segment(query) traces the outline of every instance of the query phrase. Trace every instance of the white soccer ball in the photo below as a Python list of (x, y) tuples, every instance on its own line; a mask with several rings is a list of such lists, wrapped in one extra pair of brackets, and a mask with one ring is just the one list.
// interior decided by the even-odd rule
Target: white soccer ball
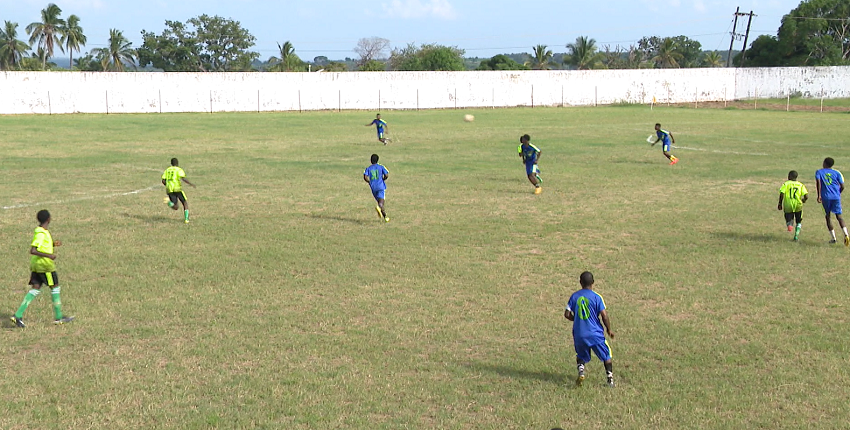
[(475, 117), (474, 116), (470, 114), (466, 114), (464, 117), (464, 121), (466, 122), (470, 122), (474, 121)]

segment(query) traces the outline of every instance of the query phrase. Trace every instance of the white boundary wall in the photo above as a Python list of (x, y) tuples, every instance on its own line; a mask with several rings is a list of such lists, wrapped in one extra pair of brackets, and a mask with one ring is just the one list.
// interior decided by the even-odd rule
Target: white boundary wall
[(624, 102), (637, 103), (685, 103), (802, 95), (806, 97), (850, 98), (850, 67), (818, 67), (814, 68), (729, 68), (557, 71), (381, 72), (307, 73), (119, 73), (93, 72), (0, 72), (0, 114), (119, 113), (261, 111), (422, 109), (532, 106), (583, 106)]

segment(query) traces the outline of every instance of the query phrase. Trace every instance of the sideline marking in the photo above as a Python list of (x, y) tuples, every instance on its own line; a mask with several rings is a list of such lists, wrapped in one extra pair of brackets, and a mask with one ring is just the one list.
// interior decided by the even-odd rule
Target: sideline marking
[(0, 209), (4, 210), (24, 208), (43, 205), (54, 204), (61, 204), (79, 201), (116, 197), (144, 193), (142, 192), (152, 191), (162, 186), (160, 185), (156, 185), (145, 188), (131, 191), (98, 196), (93, 196), (93, 195), (63, 200), (59, 200), (44, 202), (14, 205), (0, 207)]

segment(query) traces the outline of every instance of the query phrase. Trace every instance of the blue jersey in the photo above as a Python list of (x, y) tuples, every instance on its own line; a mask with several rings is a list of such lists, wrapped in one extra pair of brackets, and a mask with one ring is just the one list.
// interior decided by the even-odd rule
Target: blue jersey
[(364, 172), (364, 175), (369, 178), (370, 187), (372, 191), (377, 191), (386, 190), (386, 185), (384, 181), (383, 177), (389, 173), (387, 169), (383, 165), (377, 164), (373, 164), (366, 168)]
[(837, 170), (830, 168), (826, 168), (816, 171), (816, 179), (820, 184), (821, 196), (822, 200), (840, 200), (841, 191), (840, 193), (841, 186), (844, 182), (842, 174)]
[(382, 132), (387, 124), (384, 120), (380, 119), (374, 119), (370, 125), (376, 125), (379, 132)]
[(540, 152), (539, 148), (529, 143), (527, 146), (521, 145), (518, 147), (518, 151), (526, 164), (536, 164), (538, 156)]
[(656, 131), (657, 137), (658, 139), (662, 141), (663, 144), (667, 144), (668, 145), (671, 143), (670, 134), (668, 131), (661, 129)]
[(606, 309), (602, 296), (590, 289), (582, 289), (573, 293), (568, 302), (567, 308), (575, 315), (573, 325), (573, 334), (575, 345), (592, 346), (605, 343), (604, 330), (600, 318), (600, 313)]

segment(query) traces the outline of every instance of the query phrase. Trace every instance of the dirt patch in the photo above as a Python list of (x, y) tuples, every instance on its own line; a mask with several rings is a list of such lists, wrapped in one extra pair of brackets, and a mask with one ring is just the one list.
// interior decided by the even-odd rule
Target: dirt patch
[[(671, 104), (668, 106), (687, 108), (710, 109), (710, 108), (717, 109), (731, 108), (743, 110), (761, 110), (782, 111), (786, 111), (786, 103), (755, 102), (751, 100), (749, 101), (730, 101), (726, 102), (720, 101), (692, 103), (677, 103)], [(787, 105), (788, 111), (803, 112), (821, 112), (821, 105), (811, 105), (795, 104), (793, 99), (789, 107)], [(823, 106), (823, 112), (850, 112), (850, 107), (828, 106)]]

